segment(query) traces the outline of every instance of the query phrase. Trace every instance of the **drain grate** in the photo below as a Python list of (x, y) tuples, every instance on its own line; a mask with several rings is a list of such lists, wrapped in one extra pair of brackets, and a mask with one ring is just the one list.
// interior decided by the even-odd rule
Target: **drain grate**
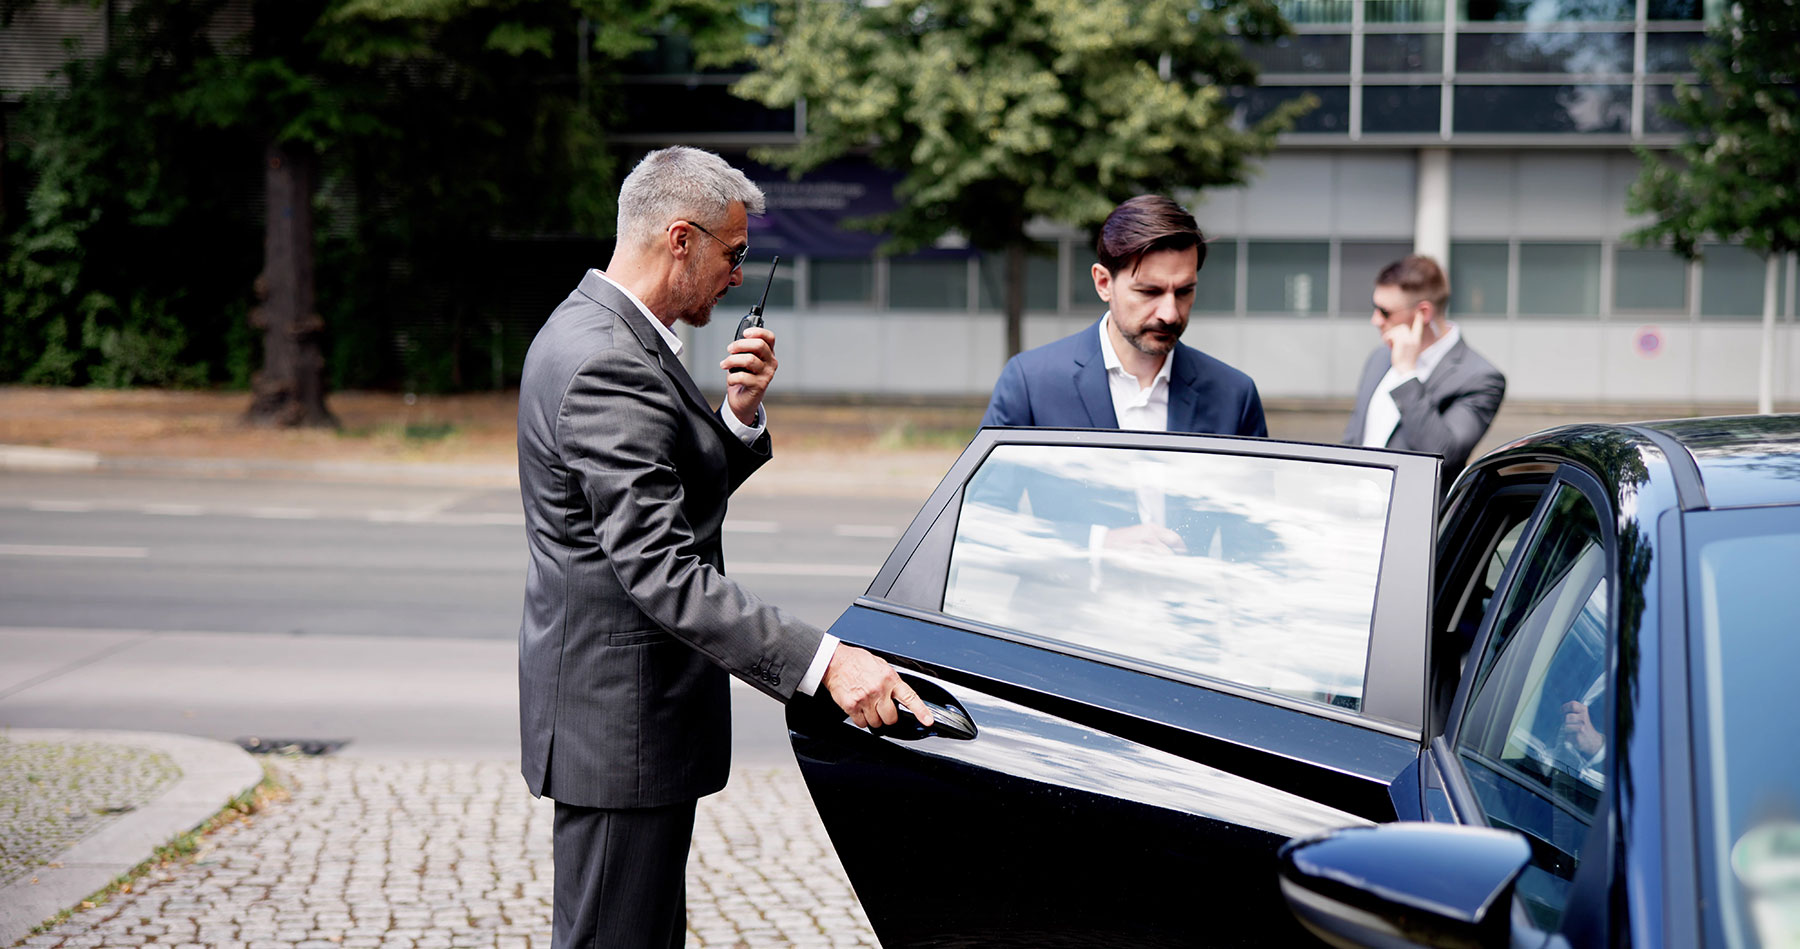
[(237, 745), (252, 754), (266, 754), (320, 756), (331, 754), (341, 749), (352, 740), (346, 739), (270, 738), (251, 736), (234, 739)]

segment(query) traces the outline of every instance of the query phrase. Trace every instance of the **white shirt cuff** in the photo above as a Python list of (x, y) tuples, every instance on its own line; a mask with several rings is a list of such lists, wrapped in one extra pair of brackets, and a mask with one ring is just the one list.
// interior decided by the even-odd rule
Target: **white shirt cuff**
[(758, 406), (755, 426), (746, 426), (726, 404), (721, 406), (719, 413), (730, 431), (740, 439), (747, 446), (753, 444), (763, 433), (766, 427), (766, 413), (763, 406)]
[(797, 691), (808, 696), (814, 695), (819, 687), (828, 665), (840, 640), (831, 634), (826, 633), (805, 675), (797, 687)]

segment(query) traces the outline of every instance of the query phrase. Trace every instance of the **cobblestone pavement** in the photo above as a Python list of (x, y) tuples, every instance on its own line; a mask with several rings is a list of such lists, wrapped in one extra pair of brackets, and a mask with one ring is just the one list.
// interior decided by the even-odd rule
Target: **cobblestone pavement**
[(181, 775), (167, 754), (108, 742), (63, 743), (15, 741), (0, 734), (0, 885), (22, 878), (71, 845), (151, 799)]
[[(232, 949), (475, 949), (534, 949), (550, 945), (552, 804), (531, 798), (511, 763), (327, 759), (282, 759), (274, 768), (292, 796), (209, 836), (191, 860), (155, 871), (127, 892), (22, 942), (33, 949), (162, 946)], [(830, 846), (799, 775), (790, 768), (735, 769), (726, 792), (701, 800), (689, 868), (689, 948), (878, 946)]]

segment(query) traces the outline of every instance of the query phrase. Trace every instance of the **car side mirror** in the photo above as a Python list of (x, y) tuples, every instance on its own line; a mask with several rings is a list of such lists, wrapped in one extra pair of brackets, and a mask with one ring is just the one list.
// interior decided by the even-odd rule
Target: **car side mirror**
[(1496, 829), (1436, 823), (1402, 822), (1368, 827), (1345, 828), (1287, 842), (1278, 853), (1281, 890), (1292, 912), (1305, 927), (1334, 947), (1503, 947), (1509, 944), (1513, 886), (1531, 858), (1529, 843), (1521, 834)]

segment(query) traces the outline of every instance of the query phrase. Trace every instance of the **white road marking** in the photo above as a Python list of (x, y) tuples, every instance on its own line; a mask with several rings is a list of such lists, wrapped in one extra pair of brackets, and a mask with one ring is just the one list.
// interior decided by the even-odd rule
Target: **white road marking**
[(84, 513), (94, 511), (97, 506), (92, 502), (72, 501), (39, 500), (29, 502), (26, 506), (29, 510), (41, 512)]
[(726, 575), (818, 576), (873, 578), (881, 565), (859, 565), (836, 563), (825, 564), (821, 563), (764, 562), (751, 563), (734, 562), (726, 564)]
[(147, 558), (148, 548), (136, 547), (114, 547), (80, 546), (0, 544), (0, 556), (136, 559)]
[(732, 519), (725, 522), (722, 529), (727, 532), (743, 533), (772, 534), (780, 531), (780, 526), (777, 522), (749, 520), (740, 520)]
[(166, 516), (199, 516), (207, 512), (202, 505), (171, 503), (142, 504), (138, 509), (140, 513), (151, 515)]
[(311, 509), (276, 507), (260, 507), (250, 509), (247, 515), (253, 518), (298, 520), (318, 518), (319, 514), (316, 510)]
[(845, 537), (884, 539), (894, 539), (900, 537), (900, 529), (886, 525), (872, 525), (840, 524), (833, 527), (833, 533), (838, 536)]

